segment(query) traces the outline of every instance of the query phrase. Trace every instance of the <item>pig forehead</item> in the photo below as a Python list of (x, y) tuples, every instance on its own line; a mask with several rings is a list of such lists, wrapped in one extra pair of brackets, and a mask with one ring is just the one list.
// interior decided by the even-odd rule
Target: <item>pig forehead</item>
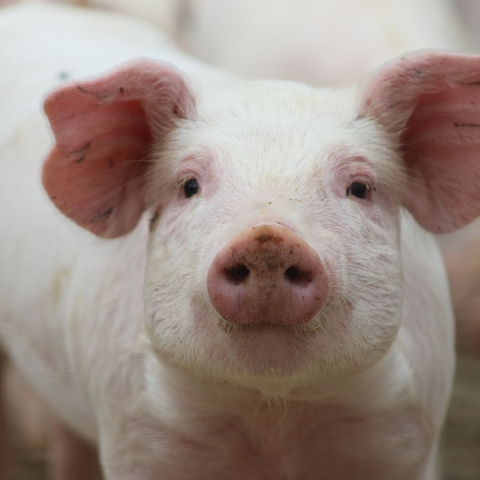
[(209, 115), (222, 115), (241, 116), (246, 115), (263, 117), (267, 114), (283, 115), (314, 116), (328, 116), (341, 118), (345, 121), (350, 121), (356, 119), (358, 106), (356, 87), (341, 89), (315, 88), (298, 82), (288, 81), (262, 81), (256, 80), (252, 81), (214, 85), (207, 88), (199, 95), (197, 100), (201, 107), (200, 110)]
[(209, 93), (201, 99), (198, 110), (196, 143), (206, 146), (224, 163), (233, 162), (237, 168), (244, 162), (246, 167), (270, 168), (284, 163), (284, 167), (297, 168), (303, 165), (308, 171), (322, 163), (332, 164), (332, 158), (338, 162), (342, 152), (346, 153), (345, 158), (357, 155), (366, 158), (373, 166), (380, 161), (384, 169), (390, 146), (387, 138), (372, 119), (358, 119), (357, 95), (355, 89), (336, 91), (325, 89), (316, 89), (293, 82), (250, 82), (244, 85)]

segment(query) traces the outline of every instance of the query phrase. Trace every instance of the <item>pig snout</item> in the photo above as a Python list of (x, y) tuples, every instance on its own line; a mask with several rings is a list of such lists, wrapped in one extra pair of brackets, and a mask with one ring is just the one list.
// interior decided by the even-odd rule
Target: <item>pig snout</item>
[(277, 224), (265, 224), (252, 227), (236, 236), (224, 247), (217, 254), (209, 269), (207, 283), (209, 297), (215, 309), (228, 322), (245, 325), (250, 324), (299, 325), (309, 322), (320, 309), (324, 303), (328, 293), (328, 280), (325, 268), (317, 253), (303, 240), (292, 231)]

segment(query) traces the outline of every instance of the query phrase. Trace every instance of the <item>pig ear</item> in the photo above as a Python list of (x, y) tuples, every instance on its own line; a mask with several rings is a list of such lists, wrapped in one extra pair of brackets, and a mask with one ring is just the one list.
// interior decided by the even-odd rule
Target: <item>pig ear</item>
[(388, 130), (399, 145), (404, 162), (407, 179), (403, 201), (405, 205), (424, 228), (436, 233), (445, 233), (465, 225), (480, 215), (480, 56), (450, 54), (438, 52), (428, 52), (408, 56), (388, 65), (376, 74), (364, 92), (361, 116), (372, 116)]
[(97, 79), (63, 87), (51, 93), (46, 99), (44, 108), (54, 134), (56, 142), (44, 165), (43, 172), (43, 184), (51, 199), (62, 212), (81, 226), (100, 236), (112, 238), (128, 233), (135, 227), (144, 209), (144, 179), (148, 166), (148, 159), (153, 143), (158, 144), (166, 132), (174, 127), (177, 120), (185, 117), (193, 107), (193, 99), (181, 77), (172, 67), (151, 61), (138, 61)]

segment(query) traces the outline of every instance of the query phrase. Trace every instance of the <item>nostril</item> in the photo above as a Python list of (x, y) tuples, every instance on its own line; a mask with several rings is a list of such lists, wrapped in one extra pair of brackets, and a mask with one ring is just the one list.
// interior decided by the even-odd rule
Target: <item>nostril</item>
[(250, 271), (244, 264), (239, 264), (224, 270), (225, 273), (228, 280), (235, 284), (239, 284), (245, 282), (249, 275)]
[(291, 230), (275, 224), (262, 224), (250, 228), (234, 237), (217, 253), (208, 270), (207, 283), (208, 294), (213, 308), (228, 323), (248, 326), (255, 324), (261, 326), (280, 325), (304, 325), (311, 321), (323, 306), (329, 293), (329, 281), (325, 266), (316, 251)]
[(287, 280), (294, 284), (301, 285), (305, 285), (312, 282), (313, 276), (312, 272), (304, 270), (296, 266), (290, 266), (285, 272), (285, 276)]

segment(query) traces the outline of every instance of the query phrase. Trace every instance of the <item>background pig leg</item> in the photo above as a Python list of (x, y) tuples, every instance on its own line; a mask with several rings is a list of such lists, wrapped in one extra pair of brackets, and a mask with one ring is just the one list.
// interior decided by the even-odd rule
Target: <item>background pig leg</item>
[(8, 425), (6, 419), (5, 397), (4, 393), (5, 381), (5, 373), (8, 362), (6, 356), (2, 353), (0, 353), (0, 385), (2, 389), (2, 395), (0, 395), (0, 478), (5, 479), (11, 478), (12, 470), (12, 466), (13, 450), (9, 433)]
[(52, 454), (51, 480), (102, 480), (103, 478), (99, 464), (98, 459), (97, 449), (81, 439), (59, 421), (54, 421), (52, 436), (51, 450)]

